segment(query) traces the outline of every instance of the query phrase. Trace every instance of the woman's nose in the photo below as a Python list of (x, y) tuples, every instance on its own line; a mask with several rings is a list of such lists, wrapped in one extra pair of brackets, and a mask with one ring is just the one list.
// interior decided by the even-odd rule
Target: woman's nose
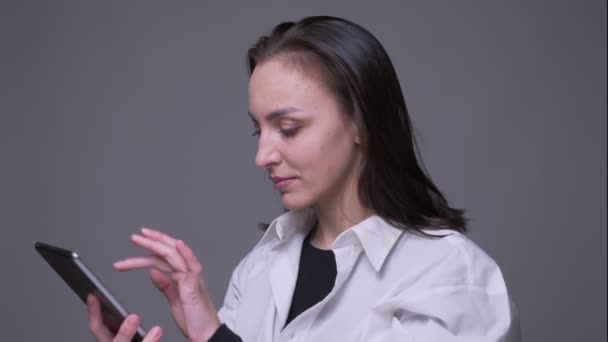
[(266, 169), (275, 165), (279, 164), (281, 160), (281, 155), (276, 146), (267, 138), (261, 135), (258, 144), (258, 148), (255, 159), (255, 163), (259, 168)]

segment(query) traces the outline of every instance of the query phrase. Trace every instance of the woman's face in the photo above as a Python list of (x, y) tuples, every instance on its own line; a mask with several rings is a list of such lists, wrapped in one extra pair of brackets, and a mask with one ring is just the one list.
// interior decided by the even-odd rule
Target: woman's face
[(300, 68), (281, 58), (274, 58), (256, 66), (249, 82), (249, 112), (259, 136), (259, 143), (256, 158), (256, 165), (267, 170), (275, 186), (280, 193), (283, 206), (288, 209), (301, 209), (313, 206), (333, 205), (342, 200), (344, 192), (357, 183), (355, 170), (360, 154), (354, 122), (341, 112), (338, 104), (314, 72), (302, 72)]

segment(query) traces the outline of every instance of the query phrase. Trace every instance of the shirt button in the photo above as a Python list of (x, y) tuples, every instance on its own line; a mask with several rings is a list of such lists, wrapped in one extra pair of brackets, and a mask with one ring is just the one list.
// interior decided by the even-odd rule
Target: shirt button
[(292, 330), (288, 335), (288, 336), (290, 340), (293, 339), (294, 335), (294, 333)]

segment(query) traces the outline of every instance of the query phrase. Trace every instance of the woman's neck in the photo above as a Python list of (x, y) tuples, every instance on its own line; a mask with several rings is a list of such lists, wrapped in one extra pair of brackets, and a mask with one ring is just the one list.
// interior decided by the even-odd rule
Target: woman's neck
[(353, 199), (349, 201), (345, 200), (331, 205), (319, 205), (315, 207), (317, 222), (311, 237), (310, 242), (312, 245), (320, 249), (330, 249), (333, 243), (340, 234), (355, 225), (361, 222), (373, 214), (371, 209), (364, 208), (355, 193), (351, 196), (344, 197)]

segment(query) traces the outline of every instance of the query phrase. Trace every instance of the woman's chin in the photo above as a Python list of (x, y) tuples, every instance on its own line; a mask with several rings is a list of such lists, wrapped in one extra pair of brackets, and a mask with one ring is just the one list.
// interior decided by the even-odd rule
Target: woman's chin
[(283, 193), (281, 196), (281, 201), (282, 205), (285, 209), (292, 210), (302, 210), (310, 207), (311, 205), (310, 201), (305, 200), (302, 198), (289, 193)]

